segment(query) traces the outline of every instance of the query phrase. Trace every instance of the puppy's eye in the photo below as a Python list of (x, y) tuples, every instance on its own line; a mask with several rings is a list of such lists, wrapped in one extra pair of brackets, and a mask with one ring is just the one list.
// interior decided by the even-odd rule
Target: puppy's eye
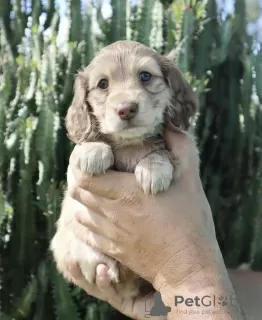
[(99, 81), (98, 86), (98, 87), (102, 89), (106, 89), (108, 86), (108, 80), (107, 79), (103, 79)]
[(140, 73), (140, 80), (143, 82), (147, 82), (151, 79), (152, 75), (148, 72), (143, 71), (143, 72)]

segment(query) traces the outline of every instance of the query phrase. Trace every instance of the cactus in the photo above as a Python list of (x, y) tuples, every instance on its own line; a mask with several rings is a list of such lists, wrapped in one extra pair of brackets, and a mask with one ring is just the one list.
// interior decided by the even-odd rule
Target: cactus
[[(54, 0), (40, 1), (27, 1), (29, 7), (24, 11), (24, 1), (18, 0), (10, 1), (0, 0), (0, 232), (0, 319), (26, 319), (49, 320), (64, 319), (125, 319), (107, 304), (89, 296), (79, 289), (67, 284), (57, 271), (48, 250), (49, 242), (55, 231), (55, 223), (59, 215), (68, 161), (72, 146), (66, 136), (64, 118), (72, 99), (74, 74), (87, 65), (99, 49), (108, 44), (121, 39), (132, 39), (143, 43), (162, 53), (175, 49), (176, 55), (175, 60), (197, 93), (200, 103), (198, 114), (192, 122), (192, 128), (198, 138), (201, 155), (201, 179), (213, 212), (219, 242), (227, 266), (236, 267), (245, 262), (255, 270), (262, 270), (262, 230), (261, 225), (262, 205), (261, 200), (262, 174), (262, 88), (262, 51), (254, 52), (252, 38), (246, 34), (245, 0), (236, 1), (235, 14), (220, 19), (215, 0), (198, 1), (176, 0), (139, 0), (135, 6), (131, 6), (130, 1), (111, 0), (112, 17), (105, 19), (102, 14), (102, 1), (87, 1), (83, 7), (81, 1), (67, 0), (66, 16), (69, 23), (64, 47), (59, 46), (58, 39), (61, 29), (59, 12)], [(42, 12), (47, 18), (41, 23)]]

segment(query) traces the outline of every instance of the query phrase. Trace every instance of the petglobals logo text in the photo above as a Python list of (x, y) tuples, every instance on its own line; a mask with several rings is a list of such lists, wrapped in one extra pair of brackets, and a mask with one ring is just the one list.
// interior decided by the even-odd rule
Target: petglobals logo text
[(178, 295), (174, 297), (174, 303), (175, 307), (183, 306), (190, 307), (216, 307), (221, 306), (223, 307), (236, 305), (236, 298), (234, 295), (230, 296), (220, 296), (216, 297), (215, 295), (209, 295), (199, 296), (189, 297), (185, 297)]
[[(229, 310), (235, 307), (238, 308), (237, 300), (235, 295), (223, 296), (208, 295), (198, 296), (189, 296), (175, 295), (174, 298), (174, 305), (172, 309), (174, 311), (180, 316), (185, 314), (189, 316), (194, 315), (194, 316), (199, 315), (199, 320), (204, 315), (219, 315), (228, 314)], [(162, 316), (166, 319), (169, 312), (171, 312), (171, 307), (164, 304), (162, 300), (159, 292), (155, 292), (154, 299), (146, 299), (145, 312), (145, 318), (157, 317)]]
[(227, 307), (237, 306), (236, 298), (234, 295), (230, 296), (220, 296), (216, 297), (215, 295), (209, 295), (189, 297), (185, 297), (181, 295), (174, 296), (174, 305), (177, 310), (177, 314), (198, 315), (205, 315), (209, 314), (211, 315), (228, 313)]

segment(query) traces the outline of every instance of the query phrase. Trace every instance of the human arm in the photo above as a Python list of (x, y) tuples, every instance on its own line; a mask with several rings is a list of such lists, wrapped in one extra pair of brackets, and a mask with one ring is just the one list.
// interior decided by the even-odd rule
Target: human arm
[[(172, 184), (168, 191), (157, 195), (156, 197), (144, 195), (139, 188), (133, 174), (110, 171), (105, 175), (91, 178), (80, 173), (74, 165), (73, 154), (71, 158), (71, 173), (74, 177), (76, 182), (71, 189), (72, 196), (90, 209), (85, 212), (78, 212), (77, 216), (78, 222), (87, 227), (86, 232), (77, 236), (84, 242), (116, 259), (150, 282), (161, 293), (163, 302), (173, 310), (167, 315), (171, 319), (179, 319), (188, 318), (188, 314), (178, 313), (178, 308), (174, 308), (174, 295), (181, 295), (187, 298), (197, 295), (231, 296), (235, 294), (232, 284), (228, 276), (220, 250), (217, 243), (211, 211), (203, 190), (198, 171), (198, 163), (197, 154), (194, 143), (187, 135), (167, 133), (167, 141), (172, 152), (185, 165), (182, 176)], [(202, 319), (221, 319), (222, 310), (224, 319), (242, 319), (240, 307), (236, 302), (236, 307), (227, 306), (221, 309), (219, 305), (211, 308), (218, 314), (202, 314)], [(142, 301), (125, 301), (121, 299), (117, 302), (107, 296), (106, 300), (119, 310), (128, 315), (136, 309)], [(190, 314), (190, 319), (199, 319), (199, 315)], [(142, 319), (143, 315), (136, 312), (136, 319)], [(192, 307), (185, 306), (184, 310), (191, 311)]]

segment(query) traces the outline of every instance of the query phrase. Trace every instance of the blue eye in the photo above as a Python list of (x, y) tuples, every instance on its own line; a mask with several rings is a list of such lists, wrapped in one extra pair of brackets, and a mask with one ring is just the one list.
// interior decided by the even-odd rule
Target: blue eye
[(151, 79), (152, 75), (150, 73), (146, 72), (141, 72), (140, 75), (140, 80), (143, 82), (147, 82)]

